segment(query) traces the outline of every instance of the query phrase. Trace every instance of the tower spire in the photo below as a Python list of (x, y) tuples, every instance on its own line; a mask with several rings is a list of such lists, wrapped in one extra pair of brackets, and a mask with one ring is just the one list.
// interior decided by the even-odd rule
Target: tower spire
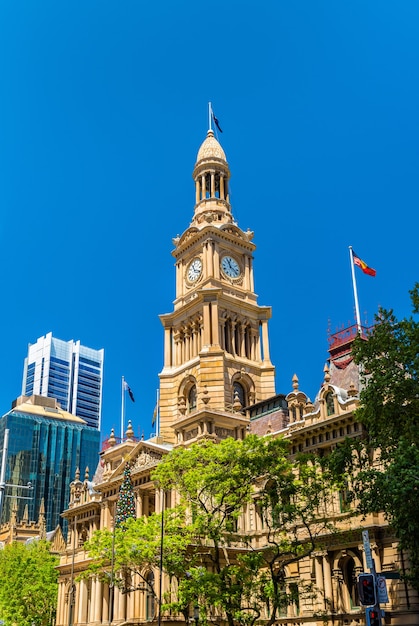
[[(212, 221), (220, 226), (233, 221), (229, 197), (229, 184), (230, 172), (225, 153), (222, 147), (216, 138), (210, 124), (206, 138), (199, 148), (193, 174), (196, 191), (196, 200), (193, 225), (200, 228)], [(210, 120), (213, 112), (210, 108)]]

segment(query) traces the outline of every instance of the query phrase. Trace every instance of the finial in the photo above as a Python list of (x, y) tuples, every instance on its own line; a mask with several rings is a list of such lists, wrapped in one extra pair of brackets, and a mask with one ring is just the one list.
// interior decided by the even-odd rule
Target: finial
[(304, 413), (310, 413), (314, 411), (314, 406), (310, 398), (307, 398), (307, 401), (305, 406)]
[(356, 389), (355, 385), (353, 381), (351, 381), (348, 391), (348, 396), (351, 397), (355, 397), (357, 394), (358, 393)]
[(80, 477), (80, 471), (79, 467), (77, 467), (75, 473), (75, 480), (78, 481), (79, 481)]
[(128, 422), (126, 433), (125, 431), (126, 439), (128, 441), (132, 441), (134, 436), (134, 431), (132, 427), (132, 423), (130, 419)]
[(324, 381), (325, 383), (329, 383), (331, 378), (330, 371), (328, 366), (327, 363), (326, 363), (323, 370), (325, 375), (324, 377)]
[(89, 468), (90, 467), (86, 466), (85, 471), (85, 481), (88, 481), (89, 477)]
[(295, 373), (292, 379), (292, 384), (294, 391), (297, 391), (299, 387), (299, 380), (296, 374)]
[(116, 440), (114, 428), (112, 428), (111, 431), (108, 441), (108, 445), (111, 447), (112, 447), (116, 444)]
[(233, 407), (234, 411), (239, 411), (242, 409), (242, 405), (240, 401), (238, 391), (236, 390), (234, 394), (234, 398)]

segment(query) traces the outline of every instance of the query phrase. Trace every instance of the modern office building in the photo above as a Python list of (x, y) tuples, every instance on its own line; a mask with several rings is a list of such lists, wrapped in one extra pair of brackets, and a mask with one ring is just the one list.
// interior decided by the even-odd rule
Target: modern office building
[[(12, 405), (12, 409), (0, 418), (0, 450), (3, 450), (5, 431), (9, 429), (8, 448), (5, 475), (6, 486), (3, 510), (0, 521), (6, 523), (10, 521), (13, 515), (18, 519), (38, 520), (40, 512), (44, 514), (46, 531), (51, 531), (59, 524), (64, 524), (60, 513), (68, 507), (69, 497), (69, 486), (77, 469), (89, 467), (94, 474), (99, 459), (100, 433), (96, 428), (90, 427), (80, 418), (62, 410), (55, 399), (39, 396), (19, 397)], [(26, 489), (29, 483), (32, 489)]]
[(25, 359), (22, 387), (22, 395), (27, 396), (38, 395), (56, 399), (64, 410), (83, 419), (90, 426), (100, 429), (101, 419), (104, 349), (96, 350), (81, 345), (79, 341), (64, 341), (53, 337), (51, 332), (39, 338), (35, 344), (29, 344), (28, 355)]

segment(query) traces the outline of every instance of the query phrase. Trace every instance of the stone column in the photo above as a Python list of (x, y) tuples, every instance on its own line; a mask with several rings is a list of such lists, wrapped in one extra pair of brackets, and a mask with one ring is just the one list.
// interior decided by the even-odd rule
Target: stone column
[(168, 367), (172, 365), (171, 344), (172, 346), (171, 337), (171, 328), (165, 328), (164, 335), (164, 367)]
[(94, 591), (94, 620), (99, 623), (101, 622), (101, 616), (102, 618), (101, 612), (103, 599), (102, 598), (102, 582), (98, 579), (94, 582), (96, 583)]
[(254, 291), (254, 279), (253, 270), (252, 259), (253, 258), (249, 257), (249, 271), (250, 285), (250, 289), (253, 293)]
[(218, 320), (219, 316), (218, 303), (215, 299), (211, 304), (211, 311), (212, 333), (212, 344), (217, 346), (220, 344), (219, 333), (219, 325)]
[(92, 622), (93, 624), (95, 617), (95, 604), (94, 599), (95, 601), (96, 580), (92, 578), (91, 585), (91, 590), (90, 597), (88, 605), (88, 623)]
[(185, 331), (185, 361), (189, 361), (191, 357), (190, 350), (190, 343), (191, 335), (189, 326), (186, 326)]
[(57, 611), (57, 626), (60, 626), (64, 624), (65, 617), (66, 597), (65, 583), (60, 581), (58, 594)]
[(102, 605), (102, 623), (107, 624), (109, 621), (109, 603), (110, 589), (108, 584), (104, 584), (103, 586)]
[(232, 354), (235, 355), (237, 354), (236, 341), (236, 333), (235, 331), (237, 322), (232, 320), (231, 325), (231, 335), (230, 339), (231, 349)]
[(203, 346), (207, 347), (211, 344), (210, 313), (210, 302), (204, 302), (203, 309), (203, 330), (204, 328)]
[(219, 320), (220, 321), (219, 328), (219, 334), (220, 344), (221, 348), (225, 350), (226, 349), (225, 342), (225, 325), (226, 321), (224, 317)]
[(87, 623), (88, 596), (87, 583), (86, 579), (79, 582), (79, 593), (78, 614), (77, 621), (81, 624)]
[(333, 599), (332, 578), (331, 569), (329, 557), (327, 552), (323, 552), (323, 566), (324, 588), (324, 593), (326, 608), (328, 610), (333, 610), (334, 606), (333, 603)]
[(245, 338), (245, 325), (242, 323), (240, 326), (240, 356), (244, 357), (245, 355), (246, 357)]
[(323, 569), (322, 565), (323, 559), (323, 555), (318, 553), (313, 553), (315, 572), (316, 583), (317, 595), (315, 603), (315, 607), (319, 610), (324, 610), (325, 606), (324, 597), (324, 588)]
[(263, 320), (262, 323), (262, 332), (263, 354), (263, 361), (266, 362), (270, 362), (269, 342), (268, 335), (268, 324), (267, 320)]
[(142, 516), (143, 515), (142, 496), (142, 490), (138, 491), (136, 499), (136, 514), (137, 518)]
[(219, 251), (218, 246), (213, 244), (212, 242), (213, 250), (213, 273), (216, 279), (220, 279), (220, 262)]
[(147, 493), (144, 493), (143, 498), (143, 515), (148, 516), (149, 514), (149, 497)]
[(345, 610), (343, 600), (342, 594), (342, 590), (343, 576), (342, 571), (339, 567), (333, 570), (332, 584), (335, 610), (339, 612), (343, 612)]
[(382, 570), (381, 560), (380, 555), (379, 547), (377, 543), (375, 542), (371, 542), (371, 552), (375, 567), (376, 572), (381, 572)]

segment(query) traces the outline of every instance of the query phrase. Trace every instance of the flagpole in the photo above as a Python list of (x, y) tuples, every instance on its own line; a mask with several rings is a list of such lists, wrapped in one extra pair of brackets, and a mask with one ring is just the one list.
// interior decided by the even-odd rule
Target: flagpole
[(349, 246), (351, 266), (352, 278), (354, 295), (355, 305), (356, 318), (358, 333), (360, 336), (362, 333), (361, 323), (360, 316), (358, 298), (356, 281), (355, 274), (353, 258), (353, 253), (352, 246)]
[(157, 408), (156, 423), (156, 433), (158, 437), (160, 434), (160, 418), (159, 399), (159, 389), (157, 389), (156, 394), (156, 404)]
[(208, 104), (208, 108), (209, 126), (209, 130), (212, 130), (212, 109), (211, 102), (209, 102)]
[(123, 375), (122, 377), (122, 382), (121, 380), (122, 385), (121, 392), (121, 442), (123, 441), (124, 431), (124, 427), (125, 407), (125, 380)]

